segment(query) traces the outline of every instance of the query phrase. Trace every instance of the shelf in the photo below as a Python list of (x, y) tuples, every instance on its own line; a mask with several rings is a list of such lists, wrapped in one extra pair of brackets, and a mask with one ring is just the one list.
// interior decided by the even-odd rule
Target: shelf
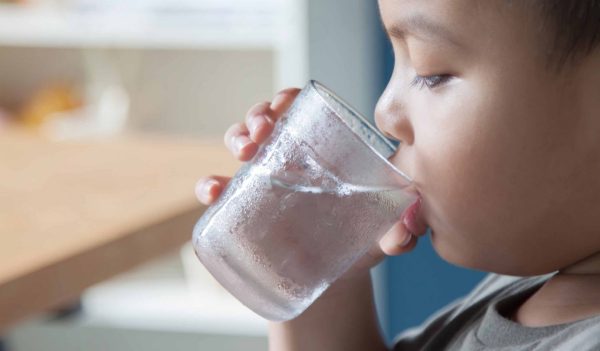
[(123, 10), (109, 9), (102, 11), (86, 8), (60, 9), (49, 7), (32, 7), (13, 5), (0, 5), (0, 46), (41, 47), (86, 47), (113, 48), (200, 49), (204, 48), (227, 49), (271, 49), (277, 45), (277, 7), (270, 8), (266, 6), (251, 8), (244, 6), (240, 9), (208, 6), (139, 9), (131, 8)]

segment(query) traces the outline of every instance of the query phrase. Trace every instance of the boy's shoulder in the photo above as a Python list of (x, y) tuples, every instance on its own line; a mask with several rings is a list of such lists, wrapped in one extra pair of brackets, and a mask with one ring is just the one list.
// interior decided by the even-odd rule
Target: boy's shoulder
[(490, 274), (475, 287), (470, 294), (446, 307), (426, 321), (422, 326), (407, 331), (395, 339), (394, 350), (479, 350), (483, 348), (491, 350), (499, 349), (554, 350), (571, 350), (575, 349), (584, 351), (600, 349), (600, 317), (592, 318), (562, 325), (538, 328), (525, 327), (502, 316), (501, 311), (515, 308), (540, 287), (552, 274), (525, 278)]

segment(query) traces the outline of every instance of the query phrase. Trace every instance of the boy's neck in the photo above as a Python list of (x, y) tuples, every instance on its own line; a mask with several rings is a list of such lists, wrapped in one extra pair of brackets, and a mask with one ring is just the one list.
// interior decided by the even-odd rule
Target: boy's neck
[(596, 275), (600, 275), (600, 251), (578, 262), (559, 271), (559, 274), (590, 275), (588, 274)]
[(529, 327), (538, 327), (568, 323), (600, 315), (600, 302), (598, 298), (600, 291), (600, 252), (561, 270), (544, 284), (541, 288), (523, 303), (515, 312), (513, 318), (516, 322)]

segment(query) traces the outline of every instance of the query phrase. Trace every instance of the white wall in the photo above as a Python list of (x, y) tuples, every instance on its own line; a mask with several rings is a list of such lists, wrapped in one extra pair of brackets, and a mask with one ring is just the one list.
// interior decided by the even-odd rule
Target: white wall
[(378, 94), (380, 77), (379, 68), (381, 56), (376, 38), (378, 31), (377, 2), (373, 0), (308, 0), (309, 36), (309, 70), (311, 78), (320, 80), (336, 92), (366, 116), (371, 118)]

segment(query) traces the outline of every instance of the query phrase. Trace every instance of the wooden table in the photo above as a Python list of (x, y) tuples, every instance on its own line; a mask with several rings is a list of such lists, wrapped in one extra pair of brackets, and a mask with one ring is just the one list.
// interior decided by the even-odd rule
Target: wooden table
[(220, 141), (202, 142), (154, 136), (130, 135), (116, 138), (74, 142), (53, 142), (22, 131), (12, 130), (0, 132), (0, 331), (25, 318), (76, 300), (83, 290), (92, 285), (176, 248), (190, 239), (193, 226), (204, 210), (195, 198), (193, 190), (196, 181), (201, 175), (216, 174), (233, 174), (239, 166)]

